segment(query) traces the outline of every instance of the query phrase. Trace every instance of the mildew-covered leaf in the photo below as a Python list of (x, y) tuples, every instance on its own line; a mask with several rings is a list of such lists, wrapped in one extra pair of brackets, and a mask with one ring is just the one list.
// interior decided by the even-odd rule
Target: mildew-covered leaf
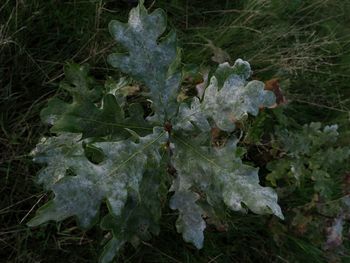
[(222, 179), (223, 199), (226, 205), (228, 205), (233, 211), (245, 211), (245, 208), (241, 206), (243, 202), (252, 212), (259, 214), (266, 214), (271, 213), (283, 219), (283, 215), (281, 209), (277, 203), (277, 195), (273, 189), (268, 187), (263, 187), (259, 185), (258, 169), (243, 164), (238, 170), (230, 173), (223, 174)]
[(206, 118), (201, 109), (200, 102), (198, 98), (193, 98), (192, 102), (191, 103), (189, 107), (186, 103), (184, 103), (180, 104), (179, 111), (176, 117), (173, 122), (174, 122), (173, 128), (176, 130), (181, 130), (190, 131), (194, 130), (195, 127), (199, 128), (200, 130), (204, 132), (208, 132), (210, 130), (210, 126)]
[(173, 31), (164, 37), (160, 38), (166, 29), (166, 16), (164, 10), (158, 9), (149, 14), (142, 3), (130, 11), (128, 23), (124, 23), (117, 21), (110, 21), (109, 28), (111, 34), (115, 39), (119, 43), (128, 51), (128, 54), (111, 54), (108, 58), (109, 63), (113, 66), (130, 75), (136, 79), (143, 82), (150, 91), (150, 96), (153, 102), (154, 110), (164, 116), (171, 117), (175, 112), (177, 104), (176, 99), (181, 78), (180, 74), (174, 71), (172, 64), (176, 62), (177, 56), (176, 37)]
[[(41, 169), (38, 175), (37, 182), (43, 185), (45, 189), (50, 189), (50, 187), (65, 176), (72, 165), (86, 161), (84, 154), (84, 150), (80, 142), (81, 138), (80, 134), (65, 133), (57, 137), (43, 137), (40, 142), (36, 146), (36, 148), (32, 150), (31, 154), (33, 157), (33, 161), (42, 164), (46, 164), (46, 167)], [(69, 156), (69, 158), (65, 157)]]
[(248, 62), (241, 59), (237, 59), (232, 67), (227, 61), (221, 64), (220, 63), (214, 74), (218, 82), (219, 89), (220, 88), (221, 88), (226, 80), (230, 75), (235, 75), (245, 81), (246, 80), (251, 76), (252, 72), (250, 65)]
[[(153, 134), (140, 138), (140, 143), (135, 143), (131, 140), (127, 140), (115, 142), (98, 142), (93, 145), (102, 150), (105, 156), (105, 160), (99, 164), (92, 164), (83, 154), (82, 149), (77, 150), (76, 138), (64, 135), (66, 142), (63, 142), (64, 154), (62, 149), (57, 153), (67, 159), (71, 159), (69, 163), (63, 161), (75, 174), (75, 176), (65, 176), (50, 186), (56, 197), (49, 203), (40, 209), (36, 217), (30, 221), (29, 225), (37, 225), (50, 220), (54, 220), (59, 221), (71, 216), (76, 216), (81, 226), (85, 228), (91, 226), (98, 214), (100, 205), (103, 200), (107, 200), (107, 202), (110, 212), (115, 215), (119, 215), (125, 204), (128, 194), (131, 190), (137, 193), (139, 192), (139, 188), (147, 162), (159, 162), (160, 158), (158, 151), (161, 143), (164, 143), (166, 136), (162, 129), (155, 129)], [(53, 166), (52, 162), (50, 162), (48, 167)], [(40, 154), (41, 156), (45, 153), (41, 150)], [(73, 154), (80, 154), (78, 158)], [(58, 180), (55, 177), (52, 181)], [(56, 162), (61, 162), (58, 158)]]
[(270, 188), (259, 185), (258, 169), (243, 164), (241, 160), (236, 153), (236, 141), (229, 141), (223, 148), (215, 148), (211, 146), (204, 146), (196, 144), (194, 139), (190, 141), (184, 137), (176, 136), (173, 148), (174, 155), (173, 164), (177, 171), (178, 176), (172, 188), (173, 189), (186, 190), (195, 187), (205, 194), (208, 203), (213, 205), (217, 203), (221, 200), (234, 211), (245, 211), (242, 205), (243, 204), (256, 213), (261, 214), (271, 213), (283, 219), (282, 211), (277, 203), (277, 194)]
[(199, 198), (198, 194), (188, 191), (176, 191), (170, 200), (170, 208), (175, 210), (179, 210), (179, 216), (176, 222), (176, 227), (178, 232), (182, 233), (184, 241), (190, 242), (200, 250), (203, 246), (204, 238), (204, 234), (203, 232), (206, 226), (204, 219), (202, 217), (203, 211), (200, 206), (195, 203)]
[(232, 131), (236, 128), (234, 123), (247, 117), (248, 113), (254, 116), (258, 115), (260, 107), (269, 107), (275, 103), (275, 95), (270, 91), (264, 90), (264, 85), (262, 82), (254, 80), (247, 83), (241, 76), (234, 74), (230, 74), (224, 82), (223, 87), (219, 89), (220, 85), (216, 76), (212, 77), (209, 85), (206, 89), (202, 103), (202, 108), (206, 115), (214, 120), (217, 126), (224, 131)]

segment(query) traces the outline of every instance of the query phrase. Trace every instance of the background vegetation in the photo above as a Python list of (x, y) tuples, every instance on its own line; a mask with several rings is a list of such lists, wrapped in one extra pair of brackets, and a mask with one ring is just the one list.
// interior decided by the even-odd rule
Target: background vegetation
[[(106, 56), (116, 47), (107, 30), (108, 22), (112, 19), (126, 20), (129, 11), (136, 1), (106, 0), (2, 0), (0, 4), (0, 155), (0, 262), (96, 262), (104, 235), (95, 229), (84, 232), (77, 229), (72, 218), (57, 224), (53, 223), (34, 229), (28, 229), (25, 224), (37, 208), (49, 197), (34, 181), (35, 175), (40, 168), (32, 163), (28, 154), (40, 137), (48, 132), (48, 128), (40, 124), (39, 113), (49, 98), (61, 92), (58, 88), (58, 83), (62, 78), (63, 66), (66, 62), (89, 63), (96, 78), (120, 74), (107, 65)], [(145, 2), (150, 9), (160, 7), (166, 10), (169, 18), (169, 26), (177, 31), (183, 57), (183, 63), (192, 68), (191, 64), (206, 68), (214, 67), (219, 56), (232, 62), (239, 57), (250, 62), (254, 71), (254, 78), (266, 81), (276, 77), (288, 102), (283, 108), (281, 115), (268, 113), (250, 125), (256, 129), (264, 129), (275, 122), (284, 122), (282, 116), (289, 116), (284, 124), (296, 127), (316, 120), (325, 124), (338, 123), (340, 127), (339, 145), (350, 145), (350, 2), (341, 0), (222, 0), (218, 1), (188, 0), (156, 0)], [(119, 258), (120, 262), (306, 262), (350, 262), (348, 236), (344, 236), (341, 248), (333, 251), (321, 245), (327, 233), (316, 223), (300, 232), (300, 226), (290, 219), (295, 217), (295, 207), (305, 207), (314, 197), (311, 184), (305, 184), (293, 195), (293, 199), (281, 199), (282, 207), (290, 217), (284, 222), (265, 216), (234, 214), (227, 214), (229, 223), (221, 229), (207, 229), (205, 248), (198, 252), (189, 244), (184, 243), (174, 228), (175, 214), (169, 210), (164, 217), (161, 235), (135, 248), (127, 246)], [(262, 148), (248, 145), (247, 159), (255, 161), (264, 170), (266, 162)], [(335, 191), (348, 191), (338, 187), (347, 182), (346, 172), (350, 170), (348, 162), (338, 163)], [(310, 211), (304, 211), (302, 222), (310, 218)], [(332, 224), (325, 218), (325, 224)]]

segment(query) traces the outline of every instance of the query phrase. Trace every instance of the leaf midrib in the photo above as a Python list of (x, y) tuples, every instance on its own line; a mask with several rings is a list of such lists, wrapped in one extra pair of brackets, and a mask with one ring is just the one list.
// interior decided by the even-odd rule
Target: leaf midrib
[(123, 166), (127, 164), (127, 163), (133, 159), (139, 154), (140, 154), (152, 145), (158, 141), (161, 137), (165, 135), (166, 132), (164, 131), (162, 131), (156, 138), (146, 144), (139, 150), (130, 155), (126, 160), (121, 163), (111, 171), (108, 175), (109, 176), (110, 176), (117, 171)]

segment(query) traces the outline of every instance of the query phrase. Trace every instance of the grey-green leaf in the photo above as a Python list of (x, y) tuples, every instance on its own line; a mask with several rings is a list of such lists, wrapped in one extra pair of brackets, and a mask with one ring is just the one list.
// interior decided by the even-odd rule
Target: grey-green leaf
[(258, 169), (246, 165), (242, 165), (239, 170), (229, 173), (223, 173), (221, 180), (222, 181), (223, 197), (224, 202), (233, 210), (238, 211), (245, 211), (241, 204), (243, 203), (251, 210), (255, 213), (260, 214), (266, 214), (270, 213), (274, 214), (282, 219), (284, 218), (280, 208), (277, 202), (278, 198), (277, 195), (272, 188), (266, 187), (261, 187), (259, 184)]
[(210, 130), (210, 126), (206, 118), (201, 109), (201, 107), (199, 99), (195, 97), (192, 100), (190, 107), (185, 103), (180, 104), (179, 110), (174, 122), (173, 128), (176, 130), (181, 130), (190, 131), (194, 130), (195, 127), (197, 127), (202, 131), (207, 132)]
[[(94, 146), (101, 149), (104, 153), (105, 159), (101, 164), (92, 164), (83, 154), (82, 147), (82, 143), (76, 142), (76, 137), (66, 137), (62, 144), (63, 149), (58, 150), (56, 162), (60, 162), (59, 157), (72, 160), (69, 162), (62, 161), (76, 176), (65, 176), (57, 181), (57, 176), (53, 174), (54, 179), (45, 178), (50, 184), (51, 190), (55, 193), (55, 197), (50, 203), (39, 210), (37, 216), (28, 223), (32, 226), (51, 220), (59, 221), (71, 216), (76, 216), (78, 221), (82, 227), (87, 228), (93, 224), (98, 215), (100, 205), (103, 200), (107, 200), (107, 202), (110, 212), (115, 215), (119, 215), (125, 204), (129, 191), (138, 192), (145, 168), (148, 162), (156, 163), (160, 161), (159, 148), (166, 138), (164, 131), (160, 128), (155, 128), (154, 133), (141, 138), (139, 143), (128, 140), (113, 142), (103, 142), (95, 143)], [(49, 161), (47, 169), (54, 169), (49, 166), (56, 165)], [(39, 144), (37, 150), (46, 148)], [(47, 153), (40, 151), (40, 158)]]
[(264, 90), (264, 85), (262, 82), (254, 80), (247, 83), (243, 78), (235, 74), (231, 74), (225, 81), (222, 88), (220, 90), (218, 80), (214, 75), (211, 79), (209, 85), (206, 89), (202, 103), (202, 108), (206, 115), (215, 121), (216, 125), (221, 129), (225, 131), (233, 131), (235, 128), (235, 122), (239, 121), (247, 117), (248, 113), (256, 116), (259, 112), (260, 107), (267, 107), (272, 106), (275, 102), (275, 95), (270, 91)]
[(217, 78), (219, 87), (221, 88), (226, 80), (230, 75), (235, 75), (245, 81), (246, 80), (251, 76), (252, 72), (250, 65), (248, 62), (241, 59), (237, 59), (232, 67), (228, 62), (227, 62), (220, 64), (219, 65), (214, 74), (215, 77)]
[(188, 191), (176, 191), (172, 197), (170, 201), (170, 208), (179, 210), (179, 217), (176, 223), (177, 231), (182, 234), (185, 241), (190, 242), (194, 245), (200, 250), (203, 246), (204, 238), (204, 234), (203, 232), (206, 226), (206, 224), (202, 217), (203, 212), (201, 208), (195, 203), (199, 198), (198, 194)]
[[(74, 165), (86, 161), (84, 154), (84, 150), (80, 142), (81, 138), (80, 134), (65, 133), (57, 137), (48, 137), (50, 138), (43, 137), (36, 147), (31, 153), (33, 157), (33, 161), (42, 164), (46, 164), (46, 167), (42, 168), (39, 173), (37, 178), (38, 183), (42, 184), (47, 191), (53, 185), (65, 176), (68, 170)], [(68, 156), (69, 154), (69, 158), (65, 158)]]
[(149, 15), (146, 9), (141, 2), (137, 7), (131, 10), (129, 17), (128, 23), (124, 23), (117, 21), (111, 21), (109, 25), (110, 32), (117, 42), (121, 44), (128, 52), (128, 54), (111, 54), (108, 58), (109, 63), (114, 67), (118, 68), (138, 80), (143, 82), (149, 88), (155, 111), (164, 115), (169, 115), (174, 114), (176, 102), (176, 98), (181, 78), (180, 74), (175, 73), (171, 65), (176, 62), (177, 55), (176, 38), (174, 31), (169, 34), (161, 39), (159, 39), (166, 29), (166, 16), (164, 11), (160, 9), (155, 10)]
[(194, 186), (204, 192), (206, 196), (206, 201), (210, 204), (218, 203), (221, 200), (234, 211), (244, 211), (242, 204), (243, 203), (254, 212), (260, 214), (272, 213), (281, 218), (283, 218), (281, 210), (277, 202), (277, 195), (271, 188), (259, 186), (258, 169), (243, 164), (236, 151), (237, 152), (236, 141), (229, 141), (223, 148), (215, 148), (196, 143), (194, 139), (189, 140), (184, 137), (177, 136), (175, 139), (173, 164), (177, 171), (178, 176), (172, 187), (174, 189), (186, 190)]

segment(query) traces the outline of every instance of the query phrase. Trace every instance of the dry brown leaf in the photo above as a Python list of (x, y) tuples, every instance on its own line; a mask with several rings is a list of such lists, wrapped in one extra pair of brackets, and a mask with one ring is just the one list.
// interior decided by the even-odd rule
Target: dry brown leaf
[(267, 81), (265, 81), (265, 90), (267, 90), (271, 91), (275, 94), (276, 98), (276, 104), (270, 107), (270, 108), (274, 108), (278, 106), (287, 102), (284, 96), (280, 87), (280, 83), (278, 78), (274, 78)]

